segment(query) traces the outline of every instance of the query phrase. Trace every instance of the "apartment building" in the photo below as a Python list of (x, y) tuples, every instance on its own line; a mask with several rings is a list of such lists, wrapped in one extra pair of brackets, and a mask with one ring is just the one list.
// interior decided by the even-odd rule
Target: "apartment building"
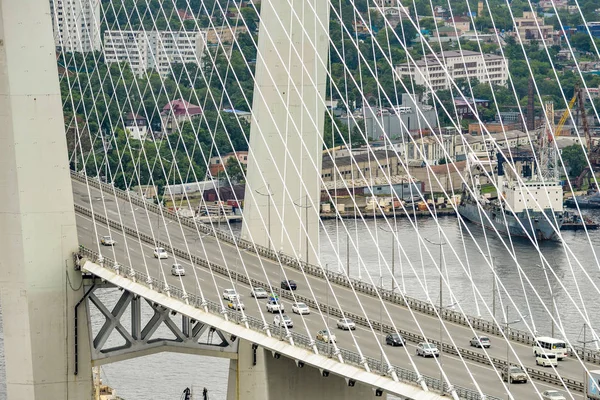
[(476, 79), (482, 83), (490, 82), (496, 85), (505, 86), (508, 78), (508, 62), (504, 57), (491, 54), (484, 54), (477, 52), (465, 50), (461, 51), (446, 51), (427, 56), (413, 63), (406, 63), (396, 66), (396, 72), (399, 79), (406, 77), (413, 79), (416, 84), (424, 86), (429, 90), (446, 90), (450, 88), (451, 82), (460, 79)]
[(149, 70), (156, 70), (160, 75), (165, 76), (171, 74), (171, 63), (193, 63), (200, 65), (206, 42), (206, 32), (192, 31), (137, 31), (107, 30), (104, 34), (104, 58), (106, 63), (124, 62), (128, 63), (135, 74), (140, 76)]
[(50, 8), (52, 20), (55, 43), (56, 48), (65, 52), (86, 52), (99, 51), (101, 48), (100, 25), (100, 0), (50, 0)]
[(545, 25), (544, 19), (537, 16), (535, 12), (528, 12), (523, 12), (523, 17), (515, 17), (514, 21), (518, 34), (522, 41), (526, 43), (532, 40), (548, 39), (552, 37), (555, 28), (551, 25)]

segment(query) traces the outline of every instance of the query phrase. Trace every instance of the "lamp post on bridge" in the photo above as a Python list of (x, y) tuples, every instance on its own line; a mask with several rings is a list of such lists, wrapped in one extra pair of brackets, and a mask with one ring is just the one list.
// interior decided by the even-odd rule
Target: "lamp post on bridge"
[[(491, 259), (492, 269), (493, 279), (492, 284), (493, 282), (492, 289), (492, 315), (494, 320), (495, 320), (496, 314), (496, 297), (497, 287), (496, 266), (496, 257), (492, 255)], [(478, 252), (487, 260), (489, 258), (481, 251)]]
[[(504, 325), (505, 323), (506, 346), (506, 354), (507, 372), (506, 370), (508, 383), (510, 383), (510, 355), (509, 350), (510, 346), (509, 341), (510, 331), (510, 325), (512, 325), (520, 322), (529, 315), (524, 315), (523, 318), (511, 321), (509, 321), (509, 305), (507, 305), (506, 308), (505, 320)], [(512, 397), (510, 395), (510, 391), (508, 391), (508, 400)]]
[(299, 204), (295, 202), (293, 202), (294, 205), (300, 208), (305, 209), (305, 221), (306, 239), (305, 243), (306, 249), (306, 257), (305, 261), (307, 265), (309, 262), (309, 236), (308, 215), (308, 210), (312, 207), (309, 203), (309, 196), (307, 195), (305, 196), (306, 200), (306, 204), (304, 205)]
[(271, 184), (267, 183), (267, 193), (261, 193), (260, 191), (256, 190), (254, 191), (259, 195), (268, 197), (268, 214), (267, 219), (268, 239), (268, 247), (270, 251), (271, 249), (271, 198), (272, 194), (270, 190), (270, 185)]
[(439, 246), (440, 252), (440, 258), (439, 262), (440, 266), (439, 285), (439, 349), (439, 357), (438, 357), (440, 365), (440, 382), (442, 395), (444, 394), (443, 367), (442, 369), (443, 363), (442, 359), (443, 347), (443, 325), (442, 321), (443, 315), (443, 255), (442, 246), (448, 243), (441, 240), (441, 230), (439, 236), (439, 242), (434, 242), (426, 238), (422, 238), (428, 242), (428, 243)]
[(546, 280), (548, 284), (550, 290), (550, 294), (552, 302), (551, 323), (551, 337), (553, 337), (554, 339), (555, 333), (555, 323), (554, 321), (557, 314), (556, 310), (557, 306), (555, 301), (556, 293), (555, 294), (552, 286), (548, 278), (547, 269), (545, 268), (547, 268), (545, 264), (542, 265), (536, 264), (536, 266), (543, 269)]
[(578, 340), (579, 343), (582, 343), (583, 349), (582, 359), (583, 363), (582, 362), (583, 370), (583, 386), (584, 394), (583, 399), (587, 399), (588, 390), (587, 392), (588, 384), (588, 375), (585, 364), (585, 360), (586, 344), (589, 343), (593, 343), (599, 341), (596, 339), (586, 340), (587, 327), (587, 323), (584, 322), (583, 327), (583, 340)]
[(398, 233), (398, 230), (388, 230), (386, 229), (382, 226), (379, 228), (385, 232), (391, 233), (391, 256), (392, 278), (392, 294), (393, 292), (394, 294), (396, 285), (395, 284), (395, 235), (393, 235)]

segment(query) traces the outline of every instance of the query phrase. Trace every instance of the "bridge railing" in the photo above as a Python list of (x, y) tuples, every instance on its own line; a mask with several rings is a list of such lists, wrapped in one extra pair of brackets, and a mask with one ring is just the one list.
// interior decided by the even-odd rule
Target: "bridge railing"
[[(161, 207), (165, 218), (173, 219), (190, 228), (197, 229), (202, 233), (212, 235), (220, 240), (243, 249), (252, 250), (258, 255), (316, 277), (324, 278), (325, 273), (331, 282), (344, 287), (354, 286), (354, 290), (377, 298), (377, 288), (369, 283), (332, 271), (326, 271), (323, 267), (307, 263), (285, 254), (237, 237), (227, 232), (216, 229), (190, 218), (181, 217), (164, 206), (160, 206), (108, 184), (100, 181), (96, 178), (87, 177), (83, 174), (71, 171), (71, 176), (75, 179), (112, 194), (114, 192), (119, 197), (127, 200), (131, 199), (134, 204), (141, 206), (147, 205), (149, 211), (158, 212)], [(502, 337), (503, 328), (494, 322), (472, 316), (466, 316), (459, 312), (443, 308), (439, 313), (444, 320), (465, 326), (471, 326), (477, 330)], [(415, 311), (429, 315), (437, 315), (439, 306), (435, 306), (429, 302), (410, 297), (388, 289), (379, 289), (383, 299), (394, 304), (407, 307)], [(576, 352), (584, 360), (600, 365), (600, 352), (593, 349), (584, 348), (580, 346), (574, 346), (568, 350), (572, 357)], [(510, 340), (531, 345), (535, 342), (535, 337), (526, 331), (511, 328), (507, 335)], [(84, 210), (88, 210), (82, 207), (76, 207), (76, 211)], [(161, 242), (162, 247), (171, 247)], [(154, 239), (148, 243), (155, 243)], [(138, 236), (137, 232), (132, 236)]]
[[(118, 265), (115, 260), (105, 257), (90, 249), (80, 246), (79, 255), (108, 269), (113, 271), (121, 276), (126, 277), (155, 291), (180, 300), (198, 308), (204, 307), (209, 313), (223, 317), (228, 313), (229, 320), (238, 323), (245, 320), (250, 328), (259, 332), (264, 333), (265, 324), (261, 319), (246, 315), (244, 316), (241, 312), (232, 310), (223, 310), (220, 304), (209, 300), (204, 300), (195, 294), (185, 293), (181, 288), (167, 284), (140, 271), (135, 270), (127, 266)], [(289, 337), (283, 328), (268, 324), (273, 337), (287, 338), (291, 337), (293, 345), (313, 351), (312, 344), (316, 345), (320, 354), (332, 357), (330, 350), (334, 346), (329, 346), (325, 343), (315, 341), (310, 337), (294, 331), (289, 331)], [(383, 367), (380, 360), (369, 357), (362, 357), (357, 353), (350, 350), (340, 348), (340, 353), (345, 363), (364, 368), (363, 360), (367, 362), (372, 372), (386, 375), (390, 372)], [(460, 398), (471, 400), (502, 400), (488, 395), (484, 397), (474, 390), (458, 386), (454, 386)], [(414, 371), (396, 366), (391, 366), (401, 381), (418, 385), (418, 376)], [(428, 387), (435, 390), (439, 390), (441, 384), (439, 380), (432, 377), (422, 376)]]

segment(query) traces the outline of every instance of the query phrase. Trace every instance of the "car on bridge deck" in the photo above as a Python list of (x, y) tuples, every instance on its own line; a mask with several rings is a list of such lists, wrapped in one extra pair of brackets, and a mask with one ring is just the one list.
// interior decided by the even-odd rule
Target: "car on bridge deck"
[(292, 306), (292, 312), (301, 315), (310, 314), (310, 309), (305, 303), (297, 302), (299, 303), (294, 303)]
[(281, 288), (285, 290), (295, 290), (297, 289), (297, 285), (295, 281), (291, 280), (284, 280), (282, 281), (281, 282)]
[(439, 351), (436, 345), (430, 343), (422, 342), (417, 345), (416, 352), (417, 356), (428, 357), (435, 357), (439, 356)]
[(510, 366), (510, 373), (505, 366), (501, 371), (501, 375), (503, 380), (511, 383), (520, 382), (527, 383), (527, 375), (521, 367), (515, 366)]
[(356, 328), (354, 321), (349, 318), (342, 318), (337, 321), (337, 326), (339, 329), (346, 330), (355, 330)]
[(260, 299), (269, 297), (268, 293), (267, 292), (264, 288), (260, 287), (257, 287), (252, 289), (251, 294), (252, 297)]
[(545, 400), (566, 400), (566, 397), (556, 390), (547, 390), (543, 392), (542, 393), (542, 399)]
[(316, 336), (316, 339), (323, 342), (327, 343), (331, 343), (336, 342), (336, 337), (334, 334), (330, 334), (328, 330), (324, 329), (324, 330), (319, 331)]
[(233, 309), (238, 311), (246, 309), (245, 308), (245, 306), (242, 301), (241, 296), (232, 296), (227, 304), (228, 308)]
[(154, 257), (158, 259), (166, 259), (168, 258), (168, 254), (164, 248), (160, 247), (156, 247), (153, 252)]
[(105, 246), (113, 246), (117, 243), (116, 242), (111, 236), (102, 236), (100, 240), (100, 243)]
[(269, 300), (266, 305), (266, 309), (267, 311), (272, 313), (279, 312), (284, 312), (284, 304), (276, 300)]
[(185, 276), (185, 271), (184, 267), (180, 264), (175, 263), (174, 265), (173, 263), (171, 270), (171, 274), (175, 276)]
[(280, 327), (287, 326), (287, 328), (293, 328), (293, 323), (292, 319), (288, 316), (284, 314), (282, 315), (275, 315), (273, 323), (277, 326)]
[(223, 297), (224, 299), (229, 301), (238, 296), (236, 291), (234, 290), (236, 289), (225, 289), (223, 292)]
[(394, 347), (397, 346), (402, 346), (406, 343), (402, 336), (396, 333), (391, 333), (393, 334), (388, 334), (386, 337), (386, 345), (390, 345)]
[(470, 346), (481, 348), (489, 348), (491, 345), (490, 339), (488, 337), (484, 336), (474, 336), (470, 341)]

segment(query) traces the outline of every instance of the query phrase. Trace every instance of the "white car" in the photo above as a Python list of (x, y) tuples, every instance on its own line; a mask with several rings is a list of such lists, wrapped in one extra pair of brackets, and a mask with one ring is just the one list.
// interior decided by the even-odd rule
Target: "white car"
[(257, 288), (253, 288), (251, 292), (252, 297), (257, 298), (266, 298), (268, 297), (268, 293), (267, 292), (264, 288), (260, 287), (255, 287)]
[(185, 270), (183, 266), (179, 264), (173, 264), (171, 270), (171, 274), (175, 276), (185, 276)]
[(304, 303), (294, 303), (292, 306), (292, 312), (301, 315), (310, 314), (310, 310), (308, 306)]
[(330, 334), (327, 330), (322, 330), (317, 333), (316, 338), (318, 340), (327, 343), (331, 343), (336, 342), (336, 337), (334, 334)]
[(266, 309), (267, 311), (272, 313), (279, 312), (284, 312), (284, 304), (279, 302), (275, 300), (269, 300), (266, 305)]
[(230, 301), (234, 298), (238, 296), (236, 291), (234, 290), (236, 289), (225, 289), (223, 293), (223, 298)]
[(246, 309), (245, 308), (245, 306), (242, 301), (240, 296), (233, 296), (227, 304), (228, 308), (233, 309), (238, 311)]
[(105, 246), (114, 246), (116, 243), (116, 241), (109, 236), (102, 236), (100, 240), (101, 244)]
[(337, 321), (337, 326), (339, 329), (346, 330), (353, 330), (357, 329), (355, 324), (351, 319), (347, 318), (342, 318)]
[(439, 351), (435, 345), (430, 343), (420, 342), (422, 343), (419, 343), (416, 349), (416, 353), (418, 356), (427, 357), (435, 357), (439, 356)]
[(545, 400), (566, 400), (566, 397), (556, 390), (547, 390), (543, 392), (542, 393), (542, 399)]
[(155, 247), (153, 254), (155, 258), (160, 259), (166, 259), (168, 258), (168, 254), (165, 249), (161, 247), (157, 247), (156, 249)]
[(284, 314), (285, 315), (276, 315), (273, 322), (274, 324), (275, 325), (279, 327), (286, 326), (289, 328), (293, 328), (293, 322), (290, 317)]

